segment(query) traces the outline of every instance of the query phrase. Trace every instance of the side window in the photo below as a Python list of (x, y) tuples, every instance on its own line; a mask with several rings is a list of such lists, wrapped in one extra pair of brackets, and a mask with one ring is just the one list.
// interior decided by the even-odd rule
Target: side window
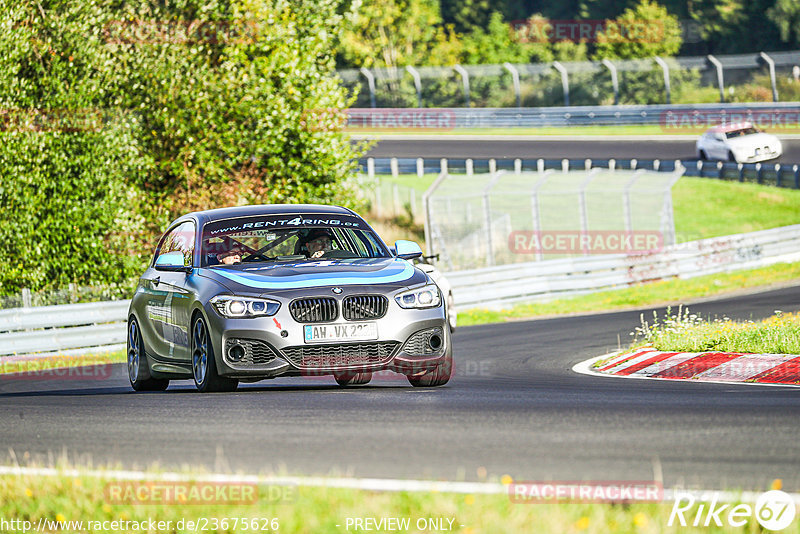
[(194, 222), (188, 221), (176, 227), (166, 234), (161, 243), (157, 252), (156, 259), (160, 256), (169, 252), (181, 252), (184, 257), (184, 266), (192, 266), (193, 258), (195, 235)]

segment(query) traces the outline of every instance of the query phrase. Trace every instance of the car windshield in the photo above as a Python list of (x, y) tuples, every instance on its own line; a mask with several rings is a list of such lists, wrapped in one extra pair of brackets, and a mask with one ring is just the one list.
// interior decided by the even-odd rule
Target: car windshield
[(362, 220), (352, 216), (283, 215), (277, 216), (269, 215), (214, 221), (206, 224), (203, 231), (202, 246), (202, 267), (222, 266), (256, 262), (307, 261), (390, 257), (390, 253), (380, 239), (366, 225)]
[(745, 128), (739, 129), (726, 132), (726, 137), (729, 139), (758, 133), (757, 129), (753, 127), (749, 127)]

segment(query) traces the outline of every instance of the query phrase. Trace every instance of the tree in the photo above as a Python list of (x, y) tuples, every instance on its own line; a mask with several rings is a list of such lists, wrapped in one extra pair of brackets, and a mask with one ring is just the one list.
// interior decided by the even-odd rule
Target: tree
[(767, 12), (768, 18), (775, 23), (779, 30), (781, 41), (788, 43), (793, 46), (800, 44), (800, 4), (795, 0), (776, 0), (775, 4)]
[(682, 43), (681, 29), (677, 17), (670, 15), (665, 8), (650, 0), (641, 0), (635, 7), (627, 9), (617, 18), (606, 22), (605, 30), (598, 34), (594, 57), (601, 59), (625, 59), (648, 58), (656, 56), (674, 56), (679, 50)]

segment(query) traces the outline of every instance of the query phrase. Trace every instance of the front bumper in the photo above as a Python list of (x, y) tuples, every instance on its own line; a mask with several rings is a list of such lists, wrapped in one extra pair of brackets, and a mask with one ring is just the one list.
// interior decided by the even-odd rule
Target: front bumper
[[(434, 368), (452, 354), (452, 344), (443, 304), (436, 308), (420, 309), (402, 309), (388, 293), (389, 305), (385, 315), (378, 319), (354, 322), (376, 322), (378, 338), (370, 341), (305, 343), (303, 325), (310, 324), (296, 321), (290, 313), (288, 304), (292, 299), (279, 298), (282, 304), (276, 316), (244, 319), (224, 318), (211, 308), (206, 309), (219, 375), (256, 380), (281, 376), (319, 376), (360, 372), (377, 372), (387, 370), (409, 375), (421, 374)], [(354, 288), (335, 297), (341, 309), (341, 301), (350, 294), (362, 294), (370, 292), (370, 288)], [(354, 321), (346, 321), (340, 313), (336, 320), (317, 324), (334, 325), (351, 325)], [(232, 358), (232, 352), (237, 345), (243, 348), (244, 358)], [(440, 342), (434, 351), (429, 345), (431, 335), (439, 336)], [(378, 294), (373, 287), (371, 293)]]

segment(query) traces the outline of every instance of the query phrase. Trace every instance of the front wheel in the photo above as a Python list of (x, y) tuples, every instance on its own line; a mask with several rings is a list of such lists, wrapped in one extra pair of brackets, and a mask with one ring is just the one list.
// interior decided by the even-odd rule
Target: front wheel
[(198, 316), (194, 322), (192, 329), (192, 368), (195, 385), (200, 392), (213, 392), (234, 391), (238, 386), (238, 380), (220, 376), (217, 371), (213, 348), (210, 338), (208, 327), (202, 316)]
[(409, 383), (415, 387), (434, 387), (441, 386), (449, 382), (454, 370), (452, 353), (448, 353), (443, 360), (436, 368), (420, 376), (407, 376)]
[(130, 317), (128, 325), (127, 348), (127, 364), (129, 380), (134, 391), (162, 391), (166, 390), (169, 384), (169, 380), (153, 378), (150, 373), (141, 333), (137, 320), (133, 317)]

